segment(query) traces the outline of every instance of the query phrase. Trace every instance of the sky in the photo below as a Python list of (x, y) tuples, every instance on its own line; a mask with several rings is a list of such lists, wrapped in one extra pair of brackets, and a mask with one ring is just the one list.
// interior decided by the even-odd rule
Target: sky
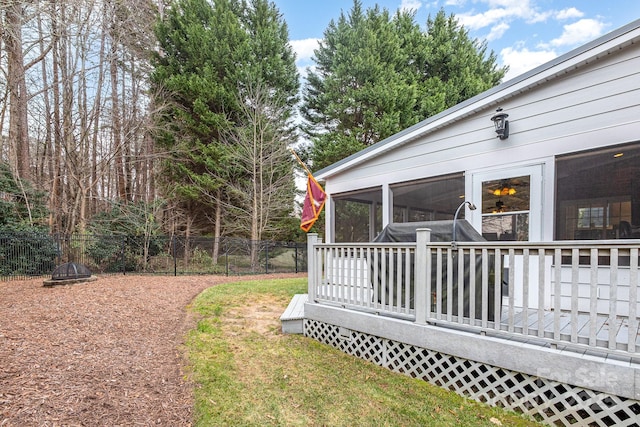
[[(392, 12), (401, 9), (413, 10), (416, 14), (416, 21), (424, 30), (428, 16), (434, 16), (442, 8), (448, 15), (453, 13), (460, 23), (468, 30), (471, 37), (487, 41), (488, 51), (493, 50), (497, 57), (498, 65), (509, 65), (509, 70), (504, 80), (508, 80), (551, 60), (598, 37), (640, 18), (640, 0), (376, 0), (361, 0), (364, 9), (377, 5)], [(342, 10), (346, 15), (353, 6), (353, 0), (272, 0), (283, 15), (289, 29), (291, 44), (297, 55), (297, 65), (303, 77), (307, 67), (313, 66), (312, 58), (313, 52), (330, 21), (338, 19)]]

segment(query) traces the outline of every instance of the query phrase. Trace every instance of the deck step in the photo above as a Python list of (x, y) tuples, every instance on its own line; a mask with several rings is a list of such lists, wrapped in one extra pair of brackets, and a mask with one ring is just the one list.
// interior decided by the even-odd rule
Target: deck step
[(303, 334), (304, 306), (305, 303), (308, 299), (308, 294), (295, 294), (284, 312), (280, 317), (283, 333), (299, 334)]

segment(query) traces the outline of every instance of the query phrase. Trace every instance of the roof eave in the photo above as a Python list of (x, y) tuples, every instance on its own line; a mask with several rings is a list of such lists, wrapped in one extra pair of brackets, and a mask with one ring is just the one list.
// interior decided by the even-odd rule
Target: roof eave
[(516, 77), (486, 91), (410, 127), (329, 166), (318, 171), (314, 175), (317, 180), (324, 181), (328, 178), (368, 160), (372, 159), (392, 149), (396, 148), (479, 111), (495, 106), (512, 97), (531, 90), (536, 87), (575, 70), (598, 59), (602, 56), (624, 48), (640, 40), (640, 18), (622, 27)]

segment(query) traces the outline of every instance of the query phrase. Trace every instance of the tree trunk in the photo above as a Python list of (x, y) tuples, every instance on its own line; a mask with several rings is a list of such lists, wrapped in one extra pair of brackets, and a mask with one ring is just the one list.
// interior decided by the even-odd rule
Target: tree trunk
[[(45, 132), (44, 139), (41, 144), (42, 146), (42, 152), (37, 156), (38, 162), (38, 176), (36, 181), (40, 188), (46, 188), (50, 190), (52, 172), (49, 161), (53, 155), (52, 149), (53, 139), (52, 133), (53, 131), (52, 120), (45, 120)], [(51, 94), (49, 89), (45, 89), (43, 93), (44, 115), (47, 119), (52, 116), (51, 103)], [(40, 35), (39, 46), (42, 55), (45, 51), (44, 38), (46, 30), (43, 27), (43, 19), (39, 14), (38, 19), (38, 30)], [(46, 61), (42, 61), (41, 66), (42, 84), (44, 88), (50, 88), (49, 76)], [(52, 13), (51, 17), (52, 23), (55, 17)], [(55, 28), (52, 24), (52, 29)]]
[(118, 43), (116, 35), (116, 20), (115, 11), (112, 9), (110, 33), (111, 41), (111, 46), (109, 58), (111, 85), (111, 107), (113, 150), (115, 161), (115, 175), (117, 190), (117, 195), (121, 202), (129, 201), (126, 187), (123, 158), (125, 154), (123, 146), (122, 135), (122, 121), (118, 89), (119, 89), (118, 78)]
[(220, 202), (222, 194), (222, 191), (218, 188), (217, 193), (215, 208), (214, 241), (213, 252), (212, 256), (214, 265), (217, 265), (219, 255), (220, 247), (221, 230), (222, 214), (222, 203)]
[(7, 52), (7, 83), (9, 90), (10, 115), (9, 138), (14, 150), (14, 171), (19, 179), (30, 180), (29, 155), (29, 142), (27, 122), (27, 112), (28, 96), (26, 86), (25, 68), (22, 41), (23, 8), (22, 2), (14, 1), (9, 3), (6, 10), (5, 41)]
[(49, 161), (49, 166), (51, 178), (51, 190), (49, 196), (49, 227), (52, 232), (62, 232), (61, 210), (62, 200), (61, 175), (61, 159), (62, 155), (61, 150), (62, 144), (60, 128), (60, 101), (61, 97), (60, 92), (60, 38), (58, 34), (59, 22), (58, 20), (64, 17), (65, 11), (64, 4), (60, 4), (60, 16), (56, 15), (53, 4), (51, 13), (52, 19), (52, 33), (54, 34), (52, 54), (52, 72), (53, 118), (54, 126), (52, 138), (52, 155)]

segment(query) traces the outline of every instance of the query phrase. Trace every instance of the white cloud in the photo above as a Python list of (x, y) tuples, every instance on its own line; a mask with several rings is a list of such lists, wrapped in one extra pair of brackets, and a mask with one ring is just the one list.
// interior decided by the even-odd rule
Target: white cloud
[(485, 38), (489, 41), (500, 39), (504, 34), (510, 27), (508, 23), (502, 22), (492, 27), (489, 34)]
[(290, 44), (292, 48), (296, 54), (297, 62), (304, 62), (310, 60), (313, 55), (313, 51), (318, 47), (318, 42), (322, 39), (314, 38), (308, 38), (310, 39), (295, 40), (291, 40)]
[(518, 49), (512, 47), (508, 47), (503, 49), (500, 53), (502, 59), (502, 63), (509, 66), (509, 70), (504, 79), (505, 81), (511, 79), (532, 69), (553, 59), (557, 56), (556, 52), (552, 50), (545, 50), (531, 51), (526, 48)]
[(529, 24), (543, 22), (552, 17), (559, 19), (577, 18), (582, 16), (582, 12), (574, 8), (570, 8), (559, 11), (553, 10), (540, 10), (532, 0), (480, 0), (477, 2), (486, 4), (488, 9), (482, 12), (478, 12), (472, 11), (455, 15), (460, 23), (467, 28), (471, 30), (476, 30), (487, 27), (491, 27), (497, 24), (504, 22), (508, 23), (515, 20), (521, 20)]
[(530, 24), (546, 21), (548, 18), (553, 16), (555, 12), (553, 11), (536, 12), (532, 11), (531, 16), (525, 18), (525, 21)]
[(492, 25), (510, 16), (508, 10), (501, 8), (496, 9), (491, 9), (481, 13), (471, 14), (466, 13), (455, 15), (459, 23), (466, 28), (472, 30), (477, 30)]
[(541, 22), (547, 19), (551, 14), (551, 12), (538, 12), (531, 4), (529, 0), (483, 0), (490, 7), (486, 11), (478, 13), (470, 12), (456, 15), (460, 23), (467, 28), (473, 30), (492, 26), (500, 22), (504, 22), (521, 19), (529, 23)]
[(419, 0), (402, 0), (399, 9), (405, 11), (416, 11), (420, 9), (422, 5), (421, 1)]
[(559, 46), (572, 46), (585, 43), (601, 35), (605, 26), (604, 23), (594, 19), (582, 19), (574, 23), (566, 25), (564, 25), (562, 35), (555, 39), (551, 40), (550, 45), (558, 47)]
[(570, 8), (561, 10), (556, 13), (555, 19), (559, 20), (563, 20), (575, 18), (580, 18), (584, 16), (584, 13), (577, 9), (573, 7)]

